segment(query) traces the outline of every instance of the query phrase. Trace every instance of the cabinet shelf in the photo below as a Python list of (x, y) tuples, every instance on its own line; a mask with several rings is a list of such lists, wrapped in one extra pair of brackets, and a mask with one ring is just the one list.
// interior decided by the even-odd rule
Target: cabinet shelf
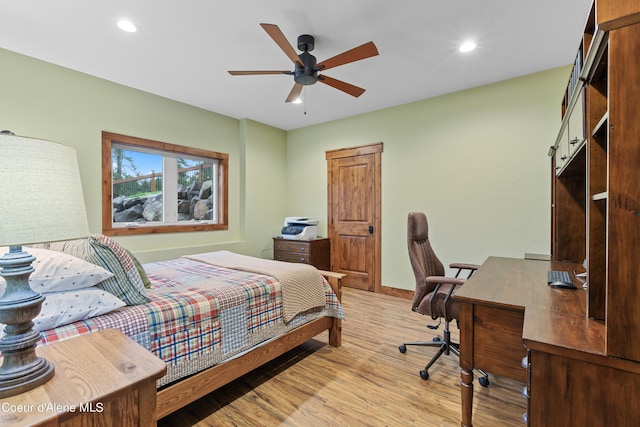
[(609, 192), (605, 191), (593, 195), (592, 198), (593, 201), (601, 201), (605, 200), (606, 201), (608, 197), (608, 193)]
[(608, 111), (607, 111), (598, 122), (594, 127), (592, 131), (592, 136), (596, 137), (597, 136), (603, 131), (606, 129), (606, 125), (608, 121), (609, 115)]

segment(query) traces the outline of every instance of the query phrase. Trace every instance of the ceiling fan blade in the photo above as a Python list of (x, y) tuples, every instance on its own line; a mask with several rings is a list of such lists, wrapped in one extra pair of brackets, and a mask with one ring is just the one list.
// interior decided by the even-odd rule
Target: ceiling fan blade
[(324, 75), (319, 76), (319, 81), (344, 92), (355, 97), (358, 97), (364, 93), (365, 89), (356, 86)]
[(320, 70), (326, 70), (338, 66), (357, 61), (378, 55), (378, 51), (374, 43), (371, 41), (335, 56), (316, 65), (319, 67), (324, 67)]
[(291, 72), (286, 70), (284, 71), (228, 71), (229, 74), (234, 75), (258, 75), (277, 74), (290, 74)]
[(302, 64), (296, 52), (286, 38), (277, 25), (272, 24), (260, 23), (262, 27), (276, 43), (281, 49), (292, 61), (292, 62)]
[(289, 94), (285, 102), (289, 103), (294, 101), (299, 98), (301, 92), (303, 88), (303, 86), (299, 84), (296, 83)]

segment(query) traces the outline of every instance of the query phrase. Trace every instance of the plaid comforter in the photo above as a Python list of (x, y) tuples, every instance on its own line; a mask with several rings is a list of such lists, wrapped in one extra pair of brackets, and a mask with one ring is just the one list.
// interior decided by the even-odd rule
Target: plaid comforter
[(43, 342), (47, 343), (69, 338), (100, 329), (117, 328), (167, 363), (167, 374), (158, 381), (159, 387), (170, 383), (236, 356), (267, 340), (281, 335), (311, 320), (326, 315), (343, 318), (342, 308), (329, 285), (325, 281), (326, 307), (308, 311), (297, 316), (288, 323), (283, 322), (281, 284), (273, 277), (219, 267), (184, 258), (174, 260), (145, 264), (144, 267), (152, 284), (148, 294), (151, 301), (145, 304), (125, 307), (111, 313), (67, 325), (43, 332)]

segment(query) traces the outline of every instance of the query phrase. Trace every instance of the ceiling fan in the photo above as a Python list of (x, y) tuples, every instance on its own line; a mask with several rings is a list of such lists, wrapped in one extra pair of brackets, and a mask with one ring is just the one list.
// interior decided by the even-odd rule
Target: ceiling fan
[(280, 74), (293, 75), (295, 84), (285, 102), (293, 102), (298, 98), (304, 86), (311, 85), (319, 81), (353, 96), (358, 97), (364, 93), (365, 89), (325, 75), (320, 75), (319, 72), (342, 65), (378, 55), (378, 50), (373, 42), (369, 42), (337, 55), (319, 63), (316, 63), (316, 58), (308, 52), (314, 49), (314, 37), (310, 35), (300, 35), (297, 40), (297, 46), (303, 53), (298, 55), (277, 25), (261, 23), (261, 26), (292, 61), (295, 67), (293, 71), (286, 70), (280, 71), (227, 71), (232, 75), (255, 75)]

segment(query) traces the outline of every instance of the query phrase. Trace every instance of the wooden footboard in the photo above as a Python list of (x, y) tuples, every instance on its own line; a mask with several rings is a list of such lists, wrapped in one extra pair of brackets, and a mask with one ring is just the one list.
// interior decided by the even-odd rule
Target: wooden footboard
[[(331, 317), (322, 317), (299, 327), (282, 336), (256, 348), (241, 356), (210, 368), (160, 390), (157, 395), (157, 419), (161, 418), (206, 395), (260, 366), (292, 349), (326, 330), (329, 330), (329, 345), (336, 347), (341, 346), (341, 320)], [(332, 287), (337, 296), (341, 301), (341, 287), (344, 274), (321, 271)]]
[[(340, 302), (342, 301), (342, 280), (347, 274), (333, 272), (329, 271), (319, 270), (322, 275), (326, 278)], [(337, 347), (341, 346), (341, 320), (339, 319), (332, 318), (333, 323), (329, 332), (329, 344), (332, 346)]]

